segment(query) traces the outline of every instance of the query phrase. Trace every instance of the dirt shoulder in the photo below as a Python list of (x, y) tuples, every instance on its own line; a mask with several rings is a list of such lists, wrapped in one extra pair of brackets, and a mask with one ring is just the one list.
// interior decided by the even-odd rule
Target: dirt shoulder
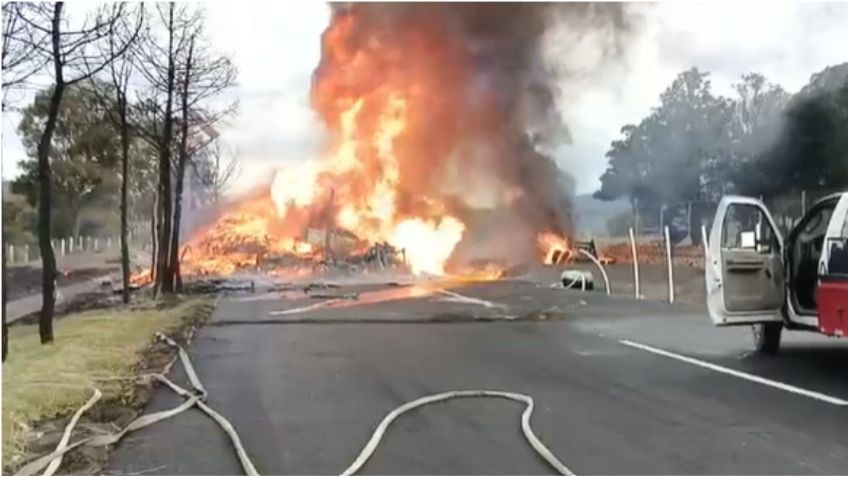
[[(16, 325), (9, 328), (9, 357), (3, 365), (2, 444), (4, 471), (14, 470), (33, 458), (50, 452), (55, 448), (71, 415), (90, 398), (95, 385), (104, 396), (92, 409), (85, 413), (75, 428), (70, 442), (94, 433), (115, 432), (136, 417), (152, 394), (151, 383), (137, 383), (135, 377), (142, 373), (161, 370), (174, 356), (174, 349), (153, 340), (154, 334), (160, 330), (182, 342), (190, 331), (208, 318), (214, 307), (212, 298), (207, 296), (137, 304), (68, 315), (54, 323), (55, 343), (40, 345), (37, 325)], [(105, 462), (107, 449), (82, 449), (67, 453), (59, 473), (95, 474)]]

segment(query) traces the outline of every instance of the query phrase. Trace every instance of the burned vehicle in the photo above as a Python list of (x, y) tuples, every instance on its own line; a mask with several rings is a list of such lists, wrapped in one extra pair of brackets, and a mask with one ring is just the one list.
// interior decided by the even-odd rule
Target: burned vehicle
[(737, 196), (725, 196), (718, 205), (708, 240), (705, 273), (709, 316), (716, 326), (752, 325), (755, 348), (760, 353), (773, 354), (778, 350), (783, 329), (812, 331), (831, 336), (844, 337), (848, 329), (848, 191), (828, 196), (816, 202), (792, 228), (784, 240), (771, 214), (762, 201), (754, 198)]

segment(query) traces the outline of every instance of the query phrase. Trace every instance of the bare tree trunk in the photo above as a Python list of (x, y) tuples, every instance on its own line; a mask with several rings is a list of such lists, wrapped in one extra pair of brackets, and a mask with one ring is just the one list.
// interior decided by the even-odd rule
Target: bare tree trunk
[(7, 281), (6, 278), (6, 255), (5, 250), (0, 250), (0, 254), (2, 254), (2, 329), (2, 362), (5, 362), (8, 354), (8, 333), (6, 315), (7, 289), (6, 286)]
[(63, 76), (60, 44), (61, 26), (61, 12), (64, 4), (60, 2), (54, 5), (54, 14), (52, 22), (52, 36), (53, 58), (55, 73), (55, 84), (49, 106), (48, 115), (43, 133), (40, 139), (37, 150), (40, 193), (38, 216), (38, 226), (39, 244), (42, 261), (42, 308), (39, 320), (39, 333), (42, 344), (53, 342), (53, 329), (52, 324), (55, 302), (56, 261), (51, 242), (51, 224), (52, 176), (49, 158), (51, 153), (52, 137), (56, 126), (61, 101), (65, 86)]
[[(180, 228), (181, 219), (182, 203), (183, 184), (185, 168), (185, 159), (182, 152), (177, 165), (177, 181), (175, 187), (175, 194), (174, 213), (171, 240), (169, 249), (170, 255), (170, 270), (173, 275), (172, 279), (174, 284), (179, 285), (180, 280), (176, 278), (180, 275), (179, 252)], [(176, 291), (182, 291), (177, 287)]]
[[(156, 195), (154, 195), (151, 205), (150, 225), (151, 241), (151, 261), (150, 268), (151, 280), (155, 282), (157, 273), (156, 266), (157, 261), (158, 239), (157, 233), (158, 227), (157, 219), (158, 207), (158, 200)], [(155, 298), (156, 289), (155, 285), (153, 289)]]
[(176, 182), (174, 215), (172, 239), (170, 249), (170, 267), (176, 281), (177, 291), (182, 292), (182, 283), (180, 271), (180, 264), (179, 247), (183, 189), (184, 185), (185, 169), (188, 157), (189, 111), (188, 102), (189, 88), (191, 75), (192, 59), (194, 48), (194, 37), (190, 41), (184, 74), (182, 89), (181, 113), (182, 119)]
[(157, 284), (157, 288), (164, 293), (174, 293), (173, 275), (170, 268), (170, 261), (169, 246), (171, 238), (172, 201), (171, 192), (171, 143), (173, 132), (173, 98), (175, 78), (174, 49), (173, 43), (174, 35), (174, 5), (172, 1), (169, 6), (169, 36), (167, 82), (167, 99), (165, 111), (163, 137), (160, 145), (159, 184), (160, 215), (159, 220), (159, 240)]
[(129, 171), (129, 126), (127, 120), (126, 101), (126, 97), (119, 92), (119, 105), (121, 120), (122, 173), (120, 214), (121, 254), (122, 280), (123, 289), (122, 294), (122, 299), (124, 304), (129, 304), (129, 289), (130, 267), (128, 237), (128, 193)]

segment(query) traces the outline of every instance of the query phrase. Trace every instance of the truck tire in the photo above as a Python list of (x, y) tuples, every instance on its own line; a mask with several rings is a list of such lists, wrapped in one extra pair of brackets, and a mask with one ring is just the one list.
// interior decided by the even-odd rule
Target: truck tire
[(767, 323), (760, 323), (752, 325), (753, 338), (756, 353), (766, 355), (774, 355), (778, 352), (783, 327), (783, 323), (779, 322), (769, 322)]

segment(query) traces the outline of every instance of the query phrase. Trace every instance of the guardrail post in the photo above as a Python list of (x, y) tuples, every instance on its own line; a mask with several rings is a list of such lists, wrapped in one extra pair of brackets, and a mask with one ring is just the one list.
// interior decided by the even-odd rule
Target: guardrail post
[(634, 278), (634, 292), (637, 299), (641, 299), (640, 288), (640, 281), (638, 259), (635, 237), (634, 233), (634, 229), (631, 227), (629, 230), (629, 234), (631, 245), (631, 249), (633, 262)]
[(671, 250), (670, 232), (668, 226), (664, 226), (664, 231), (666, 250), (666, 256), (668, 267), (668, 291), (669, 303), (674, 303), (674, 285), (673, 264)]

